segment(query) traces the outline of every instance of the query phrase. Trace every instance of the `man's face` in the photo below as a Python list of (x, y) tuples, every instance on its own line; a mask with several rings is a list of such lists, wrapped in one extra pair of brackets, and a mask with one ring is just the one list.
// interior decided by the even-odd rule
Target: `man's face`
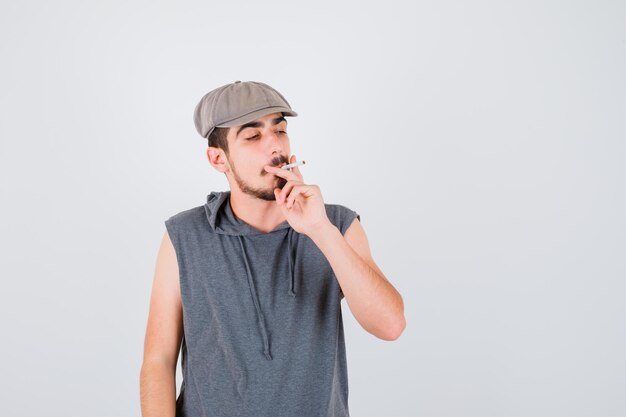
[(227, 137), (229, 149), (228, 161), (232, 172), (232, 177), (242, 192), (264, 200), (275, 201), (274, 188), (281, 188), (286, 184), (286, 180), (264, 170), (264, 165), (281, 166), (289, 163), (290, 149), (289, 138), (287, 134), (287, 122), (280, 112), (266, 115), (251, 122), (230, 128)]

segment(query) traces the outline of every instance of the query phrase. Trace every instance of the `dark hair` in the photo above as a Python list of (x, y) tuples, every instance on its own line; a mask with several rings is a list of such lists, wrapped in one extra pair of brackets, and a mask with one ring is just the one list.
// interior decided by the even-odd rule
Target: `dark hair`
[(208, 146), (215, 147), (223, 149), (227, 156), (229, 155), (227, 138), (227, 134), (230, 128), (225, 127), (219, 128), (221, 127), (216, 127), (211, 133), (208, 138)]

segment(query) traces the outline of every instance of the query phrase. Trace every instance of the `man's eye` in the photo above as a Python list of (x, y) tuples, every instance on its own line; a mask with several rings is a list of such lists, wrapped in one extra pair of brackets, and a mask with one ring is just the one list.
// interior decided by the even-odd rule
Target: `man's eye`
[[(257, 134), (255, 135), (244, 139), (247, 140), (255, 140), (261, 135)], [(288, 133), (287, 132), (283, 130), (280, 130), (275, 133), (284, 134)]]

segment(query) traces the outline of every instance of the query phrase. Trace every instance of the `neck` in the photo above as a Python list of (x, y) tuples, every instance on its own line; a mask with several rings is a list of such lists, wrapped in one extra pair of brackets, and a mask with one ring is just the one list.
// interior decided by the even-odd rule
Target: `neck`
[(239, 219), (253, 228), (263, 233), (267, 233), (273, 230), (279, 225), (286, 220), (280, 209), (275, 201), (268, 201), (257, 198), (243, 192), (236, 187), (231, 187), (231, 193), (229, 202), (234, 215)]

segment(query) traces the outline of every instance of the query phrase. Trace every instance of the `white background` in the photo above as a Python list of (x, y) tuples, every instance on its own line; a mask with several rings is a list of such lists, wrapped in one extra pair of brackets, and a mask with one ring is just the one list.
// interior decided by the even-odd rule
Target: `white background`
[(289, 120), (292, 151), (308, 164), (302, 169), (305, 181), (320, 185), (326, 202), (346, 205), (359, 213), (377, 263), (404, 298), (407, 328), (398, 341), (384, 342), (362, 330), (343, 302), (350, 387), (349, 404), (352, 417), (619, 416), (626, 415), (626, 256), (625, 198), (626, 116), (626, 5), (619, 1), (475, 2), (286, 2), (44, 1), (3, 1), (0, 11), (0, 99), (1, 281), (0, 414), (4, 416), (138, 416), (140, 370), (154, 265), (166, 217), (204, 203), (209, 192), (229, 188), (224, 178), (205, 160), (206, 141), (196, 133), (192, 119), (195, 105), (208, 90), (236, 80), (264, 81), (280, 91), (300, 115)]

